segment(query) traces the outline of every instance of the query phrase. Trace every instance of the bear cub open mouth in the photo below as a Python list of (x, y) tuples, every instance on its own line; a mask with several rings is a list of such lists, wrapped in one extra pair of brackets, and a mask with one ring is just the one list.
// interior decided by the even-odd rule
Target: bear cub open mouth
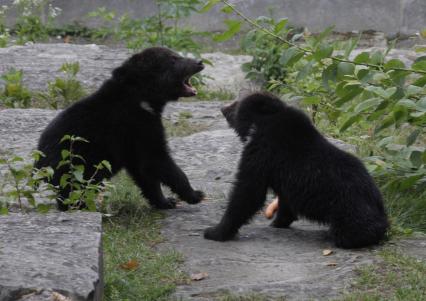
[(204, 65), (202, 61), (203, 60), (199, 60), (194, 67), (187, 71), (191, 72), (190, 73), (184, 77), (184, 79), (182, 83), (183, 88), (182, 89), (182, 97), (192, 97), (197, 95), (197, 89), (190, 84), (191, 77), (198, 73), (204, 69)]

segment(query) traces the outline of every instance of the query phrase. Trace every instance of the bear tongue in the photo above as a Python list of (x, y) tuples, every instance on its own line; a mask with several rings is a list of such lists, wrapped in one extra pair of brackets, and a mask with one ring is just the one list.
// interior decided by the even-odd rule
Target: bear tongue
[(197, 91), (192, 85), (187, 82), (184, 82), (183, 87), (184, 85), (184, 91), (185, 95), (189, 96), (193, 96), (197, 95)]

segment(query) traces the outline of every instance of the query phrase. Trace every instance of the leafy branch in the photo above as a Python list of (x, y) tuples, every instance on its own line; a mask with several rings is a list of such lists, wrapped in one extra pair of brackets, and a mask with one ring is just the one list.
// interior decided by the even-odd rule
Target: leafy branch
[[(293, 47), (304, 53), (305, 55), (309, 55), (314, 54), (314, 50), (309, 49), (298, 45), (290, 41), (289, 41), (275, 33), (248, 17), (238, 9), (232, 4), (225, 0), (220, 0), (225, 6), (231, 10), (249, 24), (253, 27), (273, 37), (283, 43), (291, 47)], [(364, 62), (357, 62), (352, 60), (341, 58), (334, 56), (330, 56), (329, 58), (337, 62), (348, 63), (356, 65), (360, 65), (381, 70), (382, 70), (382, 66), (375, 64), (368, 63)], [(417, 69), (396, 67), (392, 67), (391, 70), (399, 71), (403, 71), (413, 73), (422, 74), (426, 75), (426, 71)], [(205, 7), (210, 5), (209, 9), (214, 5), (218, 3), (218, 0), (210, 0)], [(422, 64), (422, 66), (426, 64)]]

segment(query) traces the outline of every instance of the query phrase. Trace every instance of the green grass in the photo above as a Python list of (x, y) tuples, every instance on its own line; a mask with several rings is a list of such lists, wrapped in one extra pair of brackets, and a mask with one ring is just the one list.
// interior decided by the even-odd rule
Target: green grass
[(422, 191), (386, 192), (385, 190), (384, 194), (385, 204), (392, 224), (391, 234), (410, 234), (414, 231), (422, 232), (426, 233), (426, 192)]
[(211, 101), (209, 100), (224, 101), (232, 100), (236, 97), (234, 93), (230, 91), (222, 89), (218, 90), (207, 90), (203, 88), (205, 87), (201, 87), (198, 89), (198, 93), (196, 97), (194, 97), (194, 100)]
[(174, 122), (169, 120), (163, 119), (163, 123), (166, 130), (166, 135), (169, 137), (181, 137), (186, 136), (205, 130), (206, 126), (202, 124), (198, 124), (192, 123), (188, 120), (193, 117), (190, 112), (184, 111), (179, 114), (178, 120)]
[(383, 261), (379, 263), (361, 268), (357, 271), (358, 276), (350, 291), (341, 301), (418, 301), (426, 300), (426, 262), (409, 257), (390, 249), (386, 249), (380, 252)]
[[(157, 244), (163, 241), (160, 231), (160, 222), (163, 216), (160, 212), (151, 209), (141, 197), (138, 189), (133, 183), (129, 177), (122, 173), (112, 180), (116, 187), (104, 205), (104, 212), (112, 214), (112, 217), (106, 218), (103, 224), (104, 228), (103, 245), (104, 252), (105, 300), (168, 300), (168, 296), (173, 292), (177, 284), (187, 283), (188, 278), (179, 268), (183, 256), (174, 251), (160, 252), (155, 248)], [(139, 266), (134, 270), (130, 270), (120, 266), (130, 261), (136, 262)]]

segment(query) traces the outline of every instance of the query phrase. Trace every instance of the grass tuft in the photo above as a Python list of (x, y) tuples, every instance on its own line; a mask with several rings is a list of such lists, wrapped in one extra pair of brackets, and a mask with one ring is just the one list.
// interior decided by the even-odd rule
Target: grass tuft
[(358, 277), (351, 289), (353, 291), (340, 300), (345, 301), (415, 301), (426, 300), (426, 263), (411, 257), (406, 256), (394, 250), (386, 249), (380, 252), (383, 261), (379, 263), (358, 269)]
[(160, 230), (160, 224), (163, 214), (151, 208), (141, 196), (138, 189), (127, 175), (121, 172), (113, 181), (115, 188), (104, 205), (104, 212), (113, 215), (104, 220), (104, 236), (103, 240), (105, 277), (105, 300), (148, 300), (168, 300), (168, 296), (174, 291), (176, 284), (188, 283), (188, 278), (179, 268), (183, 259), (180, 254), (172, 250), (165, 252), (160, 252), (154, 247), (163, 240)]

